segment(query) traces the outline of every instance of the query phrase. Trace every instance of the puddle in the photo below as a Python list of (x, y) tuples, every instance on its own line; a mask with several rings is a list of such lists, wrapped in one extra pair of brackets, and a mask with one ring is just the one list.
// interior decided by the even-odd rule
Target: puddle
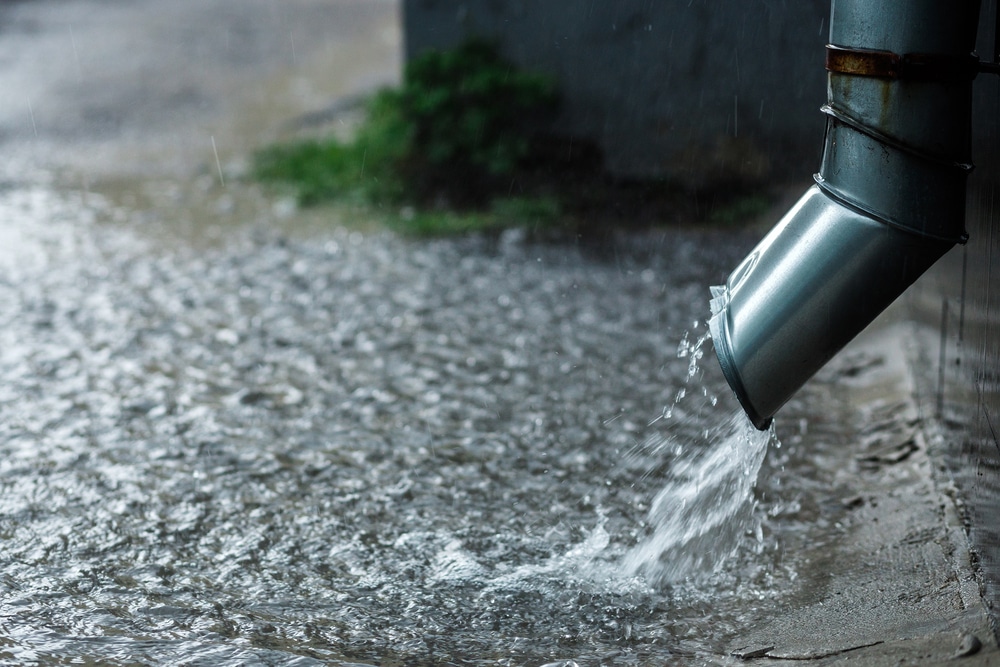
[[(709, 237), (693, 231), (661, 236), (651, 254), (620, 249), (616, 257), (577, 248), (477, 239), (417, 243), (341, 227), (284, 236), (278, 223), (230, 228), (221, 243), (163, 244), (142, 210), (127, 211), (101, 195), (14, 188), (0, 196), (5, 235), (18, 245), (17, 260), (3, 256), (2, 525), (4, 586), (0, 599), (11, 659), (161, 660), (170, 655), (223, 663), (317, 661), (458, 663), (645, 660), (720, 655), (748, 596), (770, 595), (751, 552), (695, 585), (664, 586), (612, 571), (649, 530), (647, 515), (674, 462), (669, 452), (626, 460), (626, 453), (667, 423), (653, 420), (686, 384), (690, 359), (677, 357), (675, 345), (706, 303), (703, 274), (726, 264)], [(677, 422), (693, 433), (709, 426), (712, 414)]]

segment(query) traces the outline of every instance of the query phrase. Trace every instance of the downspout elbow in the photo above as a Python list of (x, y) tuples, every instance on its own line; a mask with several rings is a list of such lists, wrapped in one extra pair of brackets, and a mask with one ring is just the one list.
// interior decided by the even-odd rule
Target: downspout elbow
[(725, 285), (713, 290), (712, 338), (725, 377), (756, 428), (766, 429), (777, 410), (811, 377), (949, 249), (967, 238), (964, 228), (966, 178), (970, 171), (971, 89), (977, 61), (972, 54), (979, 2), (945, 3), (934, 0), (832, 0), (830, 43), (827, 50), (828, 96), (823, 157), (813, 185), (729, 277)]

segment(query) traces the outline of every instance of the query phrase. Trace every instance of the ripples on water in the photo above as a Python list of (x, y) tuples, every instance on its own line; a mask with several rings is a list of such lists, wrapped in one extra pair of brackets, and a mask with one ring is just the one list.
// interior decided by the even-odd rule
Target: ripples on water
[[(97, 198), (25, 188), (0, 192), (0, 375), (0, 660), (25, 663), (66, 660), (211, 664), (541, 664), (556, 661), (659, 664), (685, 655), (704, 661), (721, 655), (746, 601), (768, 595), (767, 565), (755, 562), (762, 545), (746, 512), (763, 445), (737, 474), (725, 464), (734, 446), (708, 388), (726, 386), (707, 369), (687, 380), (690, 361), (671, 349), (706, 306), (705, 286), (747, 249), (693, 233), (664, 236), (646, 253), (595, 257), (580, 249), (480, 240), (416, 243), (340, 230), (305, 240), (287, 240), (270, 231), (237, 232), (222, 248), (167, 247), (96, 219), (115, 214)], [(687, 498), (692, 486), (714, 489), (705, 499), (738, 493), (739, 529), (724, 549), (736, 555), (723, 567), (699, 567), (704, 541), (717, 532), (663, 543), (663, 533), (676, 534), (668, 499)], [(706, 525), (712, 519), (701, 504), (692, 517)]]

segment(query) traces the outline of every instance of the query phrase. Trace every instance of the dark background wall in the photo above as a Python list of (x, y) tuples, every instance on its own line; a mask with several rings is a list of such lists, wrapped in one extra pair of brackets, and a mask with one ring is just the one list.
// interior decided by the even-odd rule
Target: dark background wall
[(497, 40), (504, 54), (518, 64), (555, 75), (565, 98), (564, 111), (556, 127), (562, 132), (594, 140), (604, 152), (608, 170), (620, 176), (669, 176), (696, 186), (740, 176), (806, 180), (818, 167), (824, 122), (818, 108), (825, 102), (824, 46), (828, 35), (829, 0), (751, 0), (716, 4), (707, 0), (403, 0), (405, 52), (409, 58), (428, 48), (449, 48), (470, 35)]

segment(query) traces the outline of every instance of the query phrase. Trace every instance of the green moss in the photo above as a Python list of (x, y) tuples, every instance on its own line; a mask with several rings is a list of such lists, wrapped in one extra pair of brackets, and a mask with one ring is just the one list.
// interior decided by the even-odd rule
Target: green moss
[(388, 222), (390, 227), (406, 235), (426, 237), (445, 236), (473, 232), (489, 231), (496, 228), (496, 220), (487, 213), (470, 211), (464, 212), (459, 212), (447, 210), (424, 210), (407, 212), (391, 218)]
[(512, 197), (493, 200), (490, 209), (491, 213), (503, 227), (523, 227), (534, 231), (551, 230), (560, 227), (565, 221), (563, 208), (558, 199), (551, 197)]

